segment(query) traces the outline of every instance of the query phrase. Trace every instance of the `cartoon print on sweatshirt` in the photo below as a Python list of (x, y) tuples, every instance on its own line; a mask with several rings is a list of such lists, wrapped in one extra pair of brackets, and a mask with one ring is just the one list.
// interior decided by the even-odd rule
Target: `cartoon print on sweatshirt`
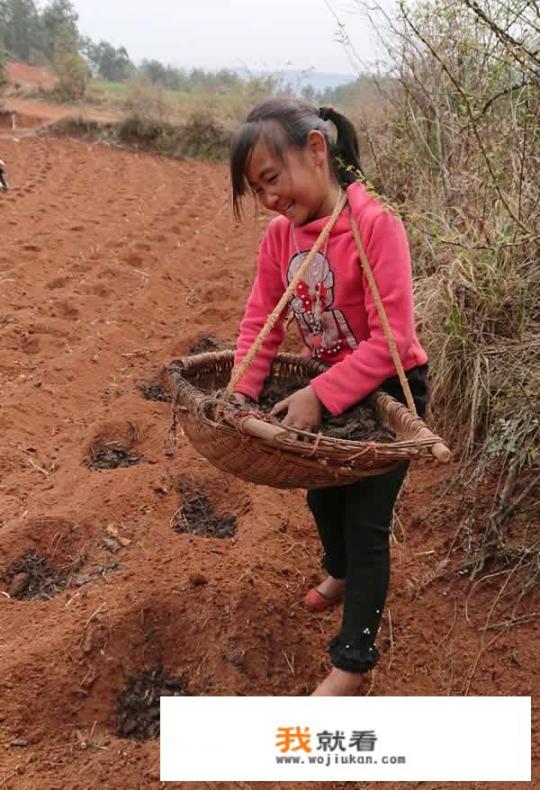
[[(334, 299), (335, 276), (327, 257), (318, 251), (310, 267), (297, 287), (290, 301), (290, 309), (298, 324), (305, 343), (311, 351), (313, 357), (319, 358), (326, 355), (342, 354), (345, 349), (354, 350), (359, 345), (341, 309), (330, 309)], [(307, 256), (308, 252), (298, 252), (291, 258), (287, 271), (287, 280), (289, 284)]]

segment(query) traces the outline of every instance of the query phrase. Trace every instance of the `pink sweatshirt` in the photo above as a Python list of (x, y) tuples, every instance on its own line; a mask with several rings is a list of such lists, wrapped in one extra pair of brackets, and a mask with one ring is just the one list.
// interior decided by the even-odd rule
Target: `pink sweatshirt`
[[(310, 382), (320, 400), (332, 414), (339, 414), (372, 392), (386, 379), (397, 374), (367, 281), (363, 274), (346, 207), (338, 219), (329, 237), (327, 247), (320, 250), (289, 303), (288, 313), (294, 317), (311, 356), (332, 366)], [(401, 221), (368, 192), (361, 183), (353, 183), (347, 190), (349, 206), (357, 221), (366, 252), (379, 289), (405, 371), (425, 363), (427, 356), (415, 334), (411, 266), (407, 237)], [(256, 276), (241, 324), (235, 357), (235, 367), (240, 363), (326, 223), (327, 216), (295, 228), (286, 217), (280, 216), (271, 221), (261, 243)], [(247, 371), (235, 389), (257, 400), (284, 335), (284, 320), (287, 316), (287, 309), (269, 335)]]

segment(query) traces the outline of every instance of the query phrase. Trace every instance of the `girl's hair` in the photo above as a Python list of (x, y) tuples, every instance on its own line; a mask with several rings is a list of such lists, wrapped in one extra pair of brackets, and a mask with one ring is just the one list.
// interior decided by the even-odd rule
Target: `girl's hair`
[[(345, 187), (356, 180), (358, 171), (362, 173), (360, 162), (358, 140), (355, 128), (347, 118), (330, 106), (317, 109), (301, 100), (290, 98), (273, 98), (257, 106), (251, 111), (233, 139), (230, 160), (234, 213), (238, 219), (241, 214), (241, 199), (249, 189), (246, 174), (252, 152), (258, 141), (263, 141), (274, 155), (283, 161), (286, 149), (290, 147), (302, 149), (306, 146), (309, 134), (312, 130), (318, 130), (324, 135), (328, 147), (331, 170), (339, 184)], [(325, 121), (331, 121), (337, 129), (337, 140), (333, 142)]]

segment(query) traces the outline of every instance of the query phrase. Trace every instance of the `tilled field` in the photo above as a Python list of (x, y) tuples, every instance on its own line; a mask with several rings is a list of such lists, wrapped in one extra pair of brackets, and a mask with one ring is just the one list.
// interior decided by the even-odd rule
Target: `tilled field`
[[(312, 616), (301, 607), (305, 589), (320, 578), (318, 542), (302, 493), (256, 487), (223, 475), (198, 456), (182, 437), (172, 442), (169, 395), (162, 369), (170, 360), (202, 344), (232, 347), (254, 271), (258, 243), (267, 218), (251, 216), (239, 227), (231, 220), (226, 167), (177, 161), (72, 141), (53, 141), (31, 136), (16, 141), (6, 132), (0, 138), (0, 157), (8, 162), (12, 192), (0, 195), (0, 374), (1, 396), (0, 429), (0, 788), (151, 788), (160, 785), (156, 714), (160, 694), (273, 695), (309, 694), (328, 669), (325, 645), (338, 627), (340, 612)], [(482, 631), (498, 589), (490, 579), (471, 590), (467, 577), (456, 572), (452, 550), (457, 502), (444, 498), (449, 472), (427, 465), (411, 474), (396, 523), (391, 592), (378, 644), (383, 656), (369, 683), (372, 695), (529, 694), (538, 686), (537, 624)]]

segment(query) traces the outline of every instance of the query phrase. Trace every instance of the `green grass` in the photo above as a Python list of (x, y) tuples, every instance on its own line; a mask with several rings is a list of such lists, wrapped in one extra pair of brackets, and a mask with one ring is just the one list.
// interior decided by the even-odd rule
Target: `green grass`
[(92, 79), (88, 85), (88, 90), (90, 90), (100, 94), (118, 96), (126, 96), (129, 89), (128, 83), (123, 83), (111, 82), (104, 80)]
[[(133, 83), (127, 82), (120, 83), (104, 80), (92, 79), (88, 85), (88, 90), (92, 91), (105, 96), (127, 98), (131, 91)], [(181, 92), (165, 89), (154, 88), (163, 96), (165, 100), (173, 102), (190, 102), (197, 98), (196, 94)]]
[(184, 120), (193, 114), (202, 112), (210, 114), (223, 122), (236, 125), (243, 119), (249, 106), (254, 103), (254, 97), (244, 95), (240, 92), (217, 94), (201, 92), (183, 92), (164, 89), (137, 82), (118, 83), (95, 79), (90, 81), (87, 90), (87, 99), (101, 106), (118, 111), (131, 111), (134, 99), (138, 104), (141, 96), (148, 99), (149, 104), (160, 104), (172, 123)]

